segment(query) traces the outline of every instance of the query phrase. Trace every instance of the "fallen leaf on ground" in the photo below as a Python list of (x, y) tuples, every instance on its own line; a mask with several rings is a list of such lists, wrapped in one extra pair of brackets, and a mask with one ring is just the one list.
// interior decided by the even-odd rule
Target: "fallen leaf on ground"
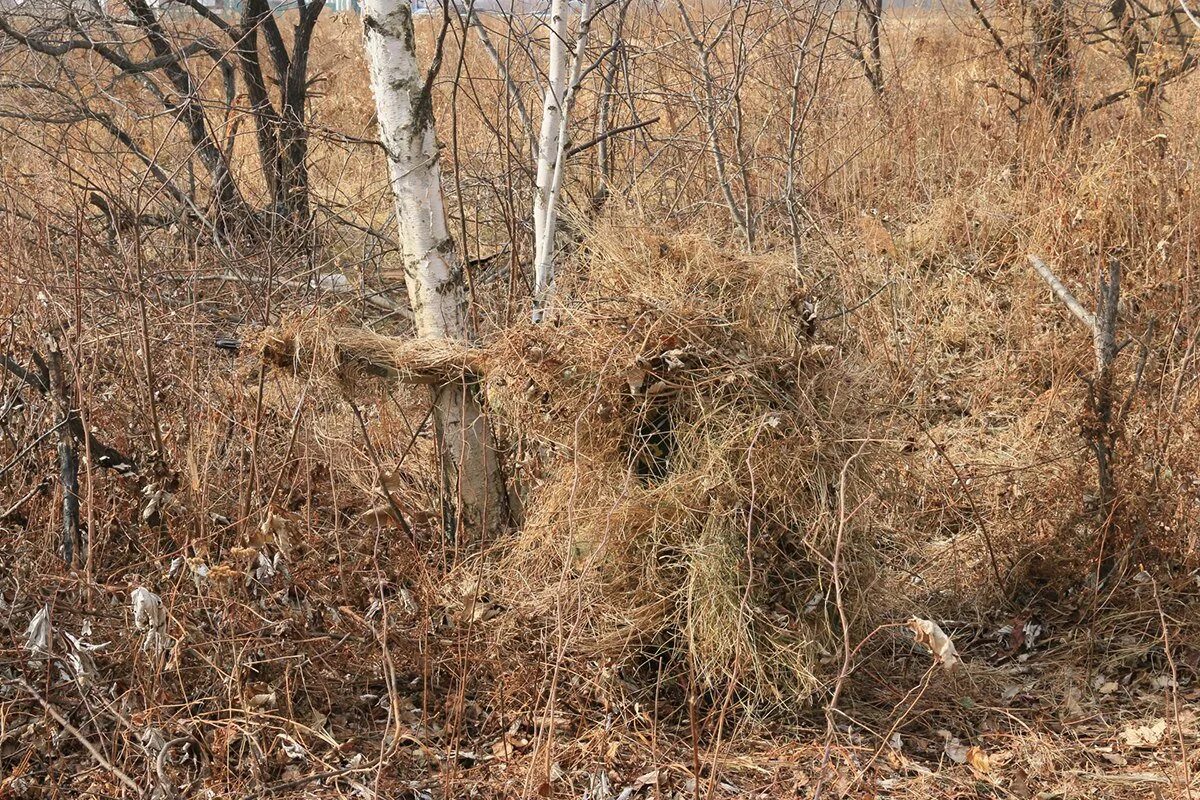
[(959, 738), (953, 736), (948, 730), (938, 730), (937, 732), (945, 741), (943, 747), (943, 751), (948, 758), (953, 762), (957, 764), (966, 764), (968, 760), (969, 747), (962, 744)]
[(26, 630), (26, 638), (25, 647), (36, 655), (47, 655), (50, 649), (51, 629), (49, 604), (44, 604), (41, 610), (32, 618)]
[(1135, 724), (1128, 726), (1118, 734), (1118, 738), (1125, 744), (1131, 747), (1147, 747), (1157, 745), (1166, 735), (1167, 724), (1164, 719), (1159, 718), (1142, 725)]
[(990, 759), (986, 751), (977, 746), (972, 746), (967, 751), (966, 756), (966, 760), (969, 766), (977, 772), (983, 774), (988, 774), (991, 770), (991, 764)]

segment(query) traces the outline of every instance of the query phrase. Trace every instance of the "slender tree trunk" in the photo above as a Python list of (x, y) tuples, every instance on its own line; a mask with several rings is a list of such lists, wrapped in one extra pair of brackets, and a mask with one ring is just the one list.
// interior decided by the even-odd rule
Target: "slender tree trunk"
[(1074, 72), (1067, 26), (1068, 22), (1065, 0), (1033, 0), (1030, 9), (1033, 40), (1032, 47), (1035, 69), (1037, 94), (1046, 105), (1055, 121), (1065, 128), (1073, 123), (1079, 111), (1074, 84)]
[[(163, 70), (178, 94), (178, 98), (168, 100), (168, 108), (178, 113), (200, 158), (213, 177), (213, 191), (220, 208), (225, 212), (242, 216), (245, 209), (229, 168), (226, 158), (212, 136), (201, 104), (196, 100), (194, 83), (191, 74), (177, 60), (164, 65)], [(127, 0), (133, 19), (146, 34), (147, 39), (156, 58), (166, 58), (173, 53), (171, 42), (161, 26), (157, 17), (146, 0)]]
[(597, 145), (596, 166), (598, 181), (591, 201), (592, 209), (598, 211), (607, 200), (610, 192), (609, 186), (612, 170), (612, 160), (610, 156), (610, 146), (606, 134), (610, 125), (610, 117), (618, 70), (623, 57), (620, 47), (621, 30), (628, 3), (621, 6), (621, 13), (613, 30), (612, 36), (610, 61), (604, 76), (597, 114), (596, 136), (601, 137)]
[(290, 219), (296, 223), (303, 224), (309, 214), (307, 158), (308, 149), (306, 116), (308, 68), (307, 64), (316, 23), (326, 0), (310, 0), (301, 13), (300, 21), (295, 30), (295, 38), (286, 75), (281, 78), (284, 85), (281, 109), (283, 121), (281, 132), (283, 159), (284, 206)]
[[(733, 193), (731, 179), (728, 174), (727, 161), (721, 141), (717, 109), (718, 98), (710, 58), (712, 45), (702, 39), (688, 12), (683, 0), (677, 0), (677, 6), (689, 37), (696, 49), (698, 64), (704, 92), (703, 98), (693, 95), (693, 99), (706, 127), (711, 151), (713, 156), (718, 183), (735, 226), (744, 237), (747, 249), (754, 250), (754, 233), (750, 211), (750, 198), (746, 197), (746, 207), (740, 207)], [(717, 33), (716, 40), (720, 39), (728, 29), (728, 24)]]
[(861, 55), (864, 72), (876, 96), (882, 95), (884, 88), (884, 79), (882, 57), (882, 34), (883, 0), (859, 0), (860, 12), (866, 17), (867, 42)]
[(536, 181), (533, 206), (535, 278), (534, 292), (535, 320), (539, 317), (541, 304), (547, 291), (551, 277), (548, 273), (542, 257), (547, 237), (553, 239), (554, 231), (549, 229), (548, 215), (551, 202), (552, 185), (561, 147), (560, 135), (568, 84), (568, 37), (570, 28), (571, 8), (568, 0), (552, 0), (549, 25), (549, 58), (537, 155)]
[(62, 555), (68, 567), (82, 566), (84, 559), (83, 541), (80, 526), (80, 496), (78, 474), (78, 452), (70, 428), (70, 422), (75, 414), (71, 391), (68, 387), (64, 371), (61, 346), (56, 333), (46, 335), (47, 343), (47, 361), (50, 384), (49, 389), (60, 409), (60, 421), (58, 425), (58, 452), (62, 498)]
[(235, 49), (242, 65), (242, 72), (247, 93), (256, 126), (256, 137), (263, 174), (273, 205), (282, 207), (283, 202), (282, 188), (280, 181), (281, 158), (278, 139), (279, 115), (270, 100), (262, 68), (258, 45), (258, 31), (263, 16), (270, 13), (270, 9), (248, 2), (243, 13), (240, 30), (236, 31)]
[[(423, 337), (468, 340), (472, 338), (467, 308), (467, 294), (462, 261), (447, 227), (431, 95), (416, 56), (410, 3), (406, 0), (367, 0), (363, 3), (366, 52), (382, 141), (387, 151), (406, 280), (417, 334)], [(454, 500), (460, 513), (451, 518), (458, 526), (476, 534), (498, 527), (504, 520), (504, 490), (491, 433), (474, 388), (459, 380), (434, 389), (435, 420), (448, 497)]]
[[(551, 163), (550, 174), (547, 183), (539, 183), (539, 196), (544, 196), (545, 201), (542, 236), (539, 247), (535, 250), (536, 264), (536, 285), (534, 313), (534, 322), (539, 321), (553, 281), (555, 268), (555, 241), (562, 186), (566, 165), (566, 149), (571, 110), (580, 81), (593, 14), (593, 0), (583, 0), (580, 17), (580, 24), (565, 90), (561, 100), (558, 118), (558, 131), (555, 137), (556, 150), (548, 156)], [(539, 173), (542, 164), (548, 159), (546, 153), (542, 151), (539, 155)]]

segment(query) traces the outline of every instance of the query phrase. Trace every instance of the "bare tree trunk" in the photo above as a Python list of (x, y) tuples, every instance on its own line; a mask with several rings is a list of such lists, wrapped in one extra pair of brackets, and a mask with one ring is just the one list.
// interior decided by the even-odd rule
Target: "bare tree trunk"
[(1094, 417), (1092, 429), (1086, 432), (1097, 459), (1099, 503), (1107, 526), (1111, 521), (1116, 494), (1112, 463), (1117, 432), (1114, 428), (1113, 366), (1118, 350), (1116, 338), (1121, 281), (1120, 263), (1111, 258), (1106, 275), (1102, 270), (1098, 280), (1097, 301), (1093, 339), (1096, 362), (1096, 370), (1091, 395), (1092, 410)]
[(600, 139), (597, 146), (596, 163), (598, 181), (591, 200), (591, 205), (594, 210), (599, 210), (607, 200), (610, 192), (609, 185), (612, 173), (612, 162), (608, 140), (606, 133), (609, 129), (612, 101), (615, 91), (617, 73), (624, 56), (621, 50), (621, 30), (628, 3), (621, 6), (621, 13), (613, 30), (612, 37), (610, 62), (604, 76), (597, 114), (596, 134)]
[(280, 121), (278, 114), (269, 98), (260, 58), (258, 44), (258, 31), (264, 16), (271, 13), (264, 3), (247, 2), (244, 8), (240, 29), (235, 32), (235, 50), (240, 60), (248, 98), (256, 124), (256, 137), (263, 176), (274, 206), (282, 206), (283, 197), (280, 179), (281, 159), (277, 134)]
[(245, 209), (232, 176), (226, 157), (212, 137), (201, 104), (194, 100), (195, 88), (192, 76), (178, 61), (170, 60), (173, 54), (172, 45), (147, 0), (128, 0), (128, 6), (136, 23), (144, 30), (155, 57), (166, 61), (162, 69), (180, 96), (168, 102), (168, 107), (177, 112), (189, 133), (193, 146), (213, 177), (213, 192), (222, 211), (240, 216)]
[(1112, 525), (1116, 509), (1117, 488), (1113, 468), (1114, 452), (1118, 432), (1114, 412), (1113, 368), (1119, 349), (1116, 338), (1121, 287), (1121, 266), (1115, 258), (1110, 260), (1106, 271), (1102, 270), (1098, 279), (1096, 313), (1088, 312), (1041, 259), (1031, 255), (1029, 260), (1034, 269), (1067, 307), (1091, 332), (1096, 366), (1090, 385), (1088, 416), (1084, 420), (1082, 434), (1096, 457), (1098, 500), (1102, 530), (1106, 533)]
[(1064, 127), (1071, 126), (1079, 111), (1074, 84), (1074, 73), (1068, 33), (1068, 22), (1065, 0), (1033, 0), (1030, 9), (1033, 41), (1032, 46), (1037, 95), (1046, 105), (1055, 121)]
[(56, 333), (50, 333), (46, 335), (48, 373), (50, 384), (49, 390), (59, 408), (60, 420), (57, 426), (58, 436), (57, 452), (58, 456), (62, 497), (62, 555), (69, 569), (83, 564), (84, 556), (80, 524), (80, 499), (78, 473), (78, 455), (75, 442), (70, 429), (70, 422), (74, 412), (71, 391), (68, 387), (64, 372), (61, 347)]
[(688, 35), (696, 49), (697, 60), (704, 89), (704, 98), (693, 97), (705, 124), (716, 171), (717, 179), (734, 225), (743, 236), (746, 242), (747, 249), (753, 250), (755, 237), (750, 209), (750, 198), (746, 197), (746, 206), (741, 208), (733, 194), (731, 179), (728, 174), (727, 161), (721, 142), (718, 122), (716, 89), (710, 57), (711, 50), (729, 29), (731, 22), (727, 21), (718, 31), (712, 43), (705, 42), (701, 37), (688, 12), (683, 0), (677, 0), (676, 4)]
[(533, 208), (535, 274), (534, 297), (534, 321), (540, 317), (540, 308), (550, 281), (542, 257), (547, 237), (553, 238), (553, 230), (547, 231), (547, 216), (551, 201), (551, 187), (561, 148), (560, 135), (568, 84), (568, 38), (572, 8), (567, 0), (552, 0), (549, 27), (549, 56), (546, 85), (543, 102), (543, 112), (537, 151), (537, 166)]
[[(558, 129), (553, 138), (553, 152), (540, 151), (538, 155), (538, 175), (542, 175), (543, 165), (549, 170), (544, 183), (539, 179), (536, 196), (544, 203), (541, 209), (541, 238), (535, 244), (535, 288), (533, 320), (539, 321), (553, 281), (555, 269), (555, 240), (562, 186), (566, 165), (566, 148), (571, 111), (581, 78), (582, 71), (593, 13), (593, 0), (583, 0), (578, 33), (569, 69), (559, 103), (557, 118)], [(535, 203), (535, 216), (540, 212)], [(543, 130), (542, 141), (547, 138)], [(548, 88), (547, 97), (552, 89)]]
[(290, 60), (285, 76), (281, 76), (283, 99), (281, 106), (283, 125), (281, 132), (281, 145), (283, 160), (284, 207), (290, 220), (302, 225), (309, 214), (309, 193), (307, 165), (308, 141), (306, 119), (308, 60), (315, 25), (326, 0), (311, 0), (302, 7), (300, 19), (295, 29), (295, 37)]
[[(363, 4), (366, 51), (382, 141), (387, 151), (406, 280), (417, 334), (422, 337), (468, 340), (472, 338), (467, 309), (467, 295), (463, 263), (447, 228), (434, 123), (430, 83), (421, 72), (416, 55), (410, 3), (406, 0), (368, 0)], [(448, 496), (455, 499), (459, 513), (455, 520), (459, 527), (480, 534), (504, 522), (504, 490), (490, 430), (474, 388), (463, 379), (434, 388), (435, 419)]]
[(859, 10), (866, 20), (867, 42), (859, 55), (865, 74), (876, 96), (882, 95), (884, 88), (884, 79), (882, 57), (882, 34), (883, 0), (859, 0)]

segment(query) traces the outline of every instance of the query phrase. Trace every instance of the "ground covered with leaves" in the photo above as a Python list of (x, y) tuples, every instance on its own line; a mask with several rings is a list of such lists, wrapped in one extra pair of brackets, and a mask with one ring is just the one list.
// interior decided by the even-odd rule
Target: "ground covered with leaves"
[[(887, 514), (923, 512), (882, 487), (880, 476), (924, 475), (920, 454), (897, 460), (889, 442), (854, 443), (847, 431), (875, 415), (848, 360), (830, 355), (837, 334), (811, 326), (803, 305), (753, 328), (761, 303), (790, 308), (779, 261), (723, 257), (694, 236), (632, 238), (619, 228), (598, 231), (546, 326), (501, 329), (468, 355), (503, 430), (529, 433), (508, 457), (522, 464), (526, 525), (481, 546), (445, 537), (424, 394), (378, 377), (416, 368), (404, 342), (364, 332), (344, 313), (295, 311), (280, 326), (230, 325), (201, 309), (241, 304), (236, 286), (188, 296), (193, 324), (179, 329), (177, 312), (149, 318), (162, 452), (146, 424), (144, 388), (116, 377), (140, 344), (137, 304), (126, 308), (128, 347), (98, 339), (82, 373), (113, 398), (81, 407), (94, 447), (121, 455), (82, 475), (84, 558), (70, 568), (62, 561), (62, 495), (53, 489), (54, 448), (38, 446), (62, 411), (35, 383), (7, 378), (11, 456), (5, 470), (24, 481), (4, 522), (0, 746), (4, 796), (487, 797), (1109, 797), (1184, 796), (1196, 734), (1198, 575), (1168, 559), (1057, 578), (1045, 573), (1089, 562), (986, 540), (979, 529), (921, 542), (885, 533)], [(998, 564), (1001, 584), (956, 598), (945, 562), (986, 578)], [(32, 376), (50, 339), (12, 338)], [(761, 584), (747, 584), (740, 561), (768, 571)], [(708, 290), (684, 294), (670, 278)], [(446, 351), (438, 369), (467, 358)]]
[[(521, 143), (495, 123), (510, 114), (509, 94), (475, 48), (459, 61), (460, 89), (439, 82), (434, 105), (453, 142), (444, 152), (452, 227), (469, 267), (479, 342), (413, 350), (383, 158), (361, 135), (372, 130), (358, 22), (339, 15), (319, 24), (310, 162), (314, 212), (307, 228), (215, 242), (206, 228), (149, 219), (135, 232), (89, 205), (88, 192), (133, 198), (138, 170), (92, 142), (90, 128), (11, 123), (0, 165), (0, 798), (589, 798), (1188, 798), (1196, 784), (1200, 520), (1195, 262), (1200, 220), (1193, 161), (1200, 139), (1194, 83), (1180, 79), (1152, 104), (1126, 94), (1064, 130), (995, 88), (1010, 66), (973, 17), (896, 15), (887, 95), (874, 97), (851, 57), (831, 47), (799, 147), (804, 219), (780, 193), (790, 134), (786, 59), (754, 58), (736, 110), (763, 127), (736, 148), (745, 205), (760, 221), (754, 247), (731, 224), (699, 113), (688, 112), (696, 53), (652, 18), (629, 17), (629, 115), (656, 122), (613, 141), (612, 195), (600, 200), (590, 160), (575, 162), (556, 295), (542, 325), (531, 325), (524, 227), (531, 200)], [(428, 379), (463, 374), (485, 400), (500, 440), (515, 524), (482, 537), (453, 532), (434, 445)], [(1089, 309), (1099, 269), (1124, 269), (1109, 419), (1096, 416), (1092, 338), (1028, 264), (1036, 253)], [(173, 174), (186, 174), (189, 155), (160, 114), (143, 134)], [(1126, 82), (1123, 63), (1092, 53), (1078, 67), (1089, 97)], [(1106, 441), (1113, 485), (1100, 497), (1094, 447)], [(230, 121), (229, 146), (241, 170), (254, 166)], [(765, 13), (760, 44), (781, 31)], [(594, 114), (598, 98), (588, 90), (578, 113)]]

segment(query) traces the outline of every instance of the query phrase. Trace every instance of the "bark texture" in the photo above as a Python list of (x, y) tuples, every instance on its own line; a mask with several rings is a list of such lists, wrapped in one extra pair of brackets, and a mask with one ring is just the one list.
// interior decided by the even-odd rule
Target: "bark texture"
[(1068, 31), (1068, 18), (1065, 0), (1034, 0), (1030, 7), (1030, 15), (1033, 39), (1032, 46), (1037, 95), (1050, 111), (1054, 119), (1064, 127), (1071, 126), (1079, 112), (1074, 82), (1074, 71)]
[[(463, 265), (447, 226), (430, 90), (416, 56), (410, 3), (405, 0), (369, 0), (363, 4), (366, 49), (381, 138), (387, 151), (407, 287), (418, 337), (471, 341)], [(501, 524), (504, 518), (504, 491), (491, 432), (471, 381), (462, 379), (433, 388), (434, 413), (448, 504), (458, 512), (447, 516), (453, 530), (456, 526), (477, 535)]]
[(562, 147), (561, 138), (569, 80), (568, 73), (568, 39), (572, 8), (567, 0), (552, 0), (549, 24), (549, 56), (546, 87), (543, 100), (543, 113), (537, 151), (537, 167), (533, 209), (535, 278), (534, 295), (534, 321), (540, 320), (542, 306), (552, 278), (551, 265), (546, 262), (543, 255), (549, 240), (551, 250), (554, 232), (549, 216), (552, 202), (554, 180), (559, 164)]

